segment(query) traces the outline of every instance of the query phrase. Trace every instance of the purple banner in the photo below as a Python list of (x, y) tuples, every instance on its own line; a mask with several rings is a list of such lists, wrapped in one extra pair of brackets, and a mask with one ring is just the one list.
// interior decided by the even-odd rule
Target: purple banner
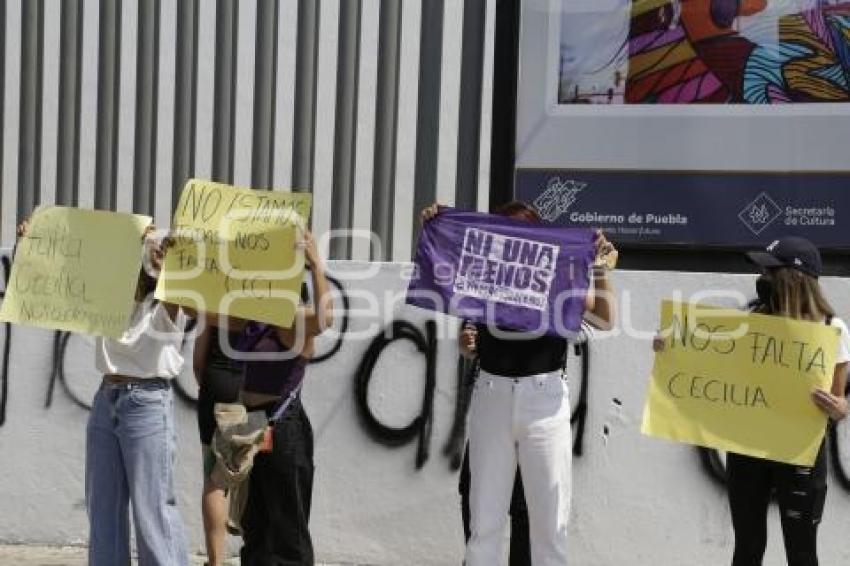
[(511, 330), (539, 332), (569, 337), (579, 332), (589, 281), (589, 268), (594, 256), (594, 232), (589, 229), (571, 229), (545, 224), (533, 224), (500, 216), (442, 208), (439, 215), (426, 223), (420, 236), (414, 261), (415, 270), (408, 289), (407, 304)]

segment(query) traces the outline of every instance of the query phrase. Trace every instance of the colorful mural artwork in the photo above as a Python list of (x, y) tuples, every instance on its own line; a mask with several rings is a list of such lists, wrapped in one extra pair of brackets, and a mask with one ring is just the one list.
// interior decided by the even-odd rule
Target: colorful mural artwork
[[(574, 24), (566, 24), (574, 8), (574, 0), (562, 0), (561, 54), (559, 100), (561, 104), (584, 103), (621, 104), (691, 104), (698, 103), (731, 104), (835, 103), (850, 101), (850, 3), (846, 0), (619, 0), (616, 10), (596, 15), (595, 22), (608, 32), (596, 35), (594, 50), (599, 53), (598, 38), (605, 38), (608, 61), (580, 74), (570, 72), (576, 65)], [(610, 45), (618, 30), (624, 40), (618, 45)]]

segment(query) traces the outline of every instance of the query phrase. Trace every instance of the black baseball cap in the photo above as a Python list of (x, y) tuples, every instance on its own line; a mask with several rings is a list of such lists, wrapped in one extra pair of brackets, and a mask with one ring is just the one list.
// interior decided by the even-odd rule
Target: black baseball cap
[(752, 263), (763, 268), (770, 268), (787, 267), (796, 269), (814, 277), (819, 277), (822, 271), (822, 263), (820, 254), (816, 246), (803, 237), (788, 236), (776, 240), (769, 244), (764, 251), (754, 251), (746, 253), (747, 259)]

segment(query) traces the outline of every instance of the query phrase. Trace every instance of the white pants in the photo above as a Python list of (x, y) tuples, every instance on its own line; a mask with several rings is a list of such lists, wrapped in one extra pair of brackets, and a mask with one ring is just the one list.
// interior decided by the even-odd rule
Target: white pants
[(465, 566), (498, 566), (506, 563), (505, 533), (517, 464), (520, 468), (528, 511), (532, 566), (564, 566), (567, 562), (567, 527), (570, 509), (572, 440), (568, 388), (559, 371), (540, 375), (517, 378), (496, 376), (482, 371), (476, 383), (470, 410), (469, 440), (471, 537), (466, 548)]

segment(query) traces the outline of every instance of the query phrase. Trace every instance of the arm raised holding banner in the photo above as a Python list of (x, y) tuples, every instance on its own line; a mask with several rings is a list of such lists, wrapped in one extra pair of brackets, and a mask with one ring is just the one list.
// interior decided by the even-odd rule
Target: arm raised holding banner
[(333, 323), (333, 303), (330, 285), (325, 274), (325, 269), (323, 261), (318, 251), (315, 240), (311, 232), (304, 230), (301, 239), (296, 243), (296, 247), (304, 253), (306, 266), (310, 270), (313, 284), (313, 305), (300, 305), (296, 311), (295, 324), (290, 328), (277, 327), (277, 331), (280, 338), (285, 344), (290, 344), (301, 334), (311, 339), (328, 329)]
[[(489, 319), (478, 323), (464, 322), (457, 343), (462, 357), (477, 361), (480, 368), (470, 403), (468, 452), (464, 463), (469, 465), (471, 482), (461, 482), (461, 493), (470, 510), (471, 524), (479, 528), (467, 541), (466, 564), (490, 564), (499, 553), (508, 508), (493, 508), (494, 502), (508, 503), (505, 490), (512, 487), (496, 477), (514, 477), (514, 500), (511, 504), (512, 533), (517, 536), (529, 524), (520, 520), (526, 508), (522, 496), (534, 505), (528, 505), (531, 523), (541, 525), (546, 551), (554, 563), (567, 563), (566, 516), (562, 507), (569, 501), (569, 476), (559, 473), (572, 458), (571, 412), (564, 368), (569, 345), (563, 334), (526, 330), (516, 322), (524, 315), (514, 312), (513, 326)], [(616, 250), (600, 231), (558, 229), (544, 224), (534, 208), (519, 201), (502, 206), (496, 215), (511, 219), (493, 221), (485, 215), (455, 216), (450, 227), (421, 239), (419, 250), (463, 243), (463, 250), (457, 262), (447, 256), (432, 260), (427, 272), (438, 276), (438, 271), (452, 273), (456, 292), (476, 294), (478, 284), (488, 290), (499, 287), (486, 301), (488, 307), (520, 304), (538, 312), (531, 319), (545, 318), (563, 305), (553, 298), (572, 300), (568, 328), (578, 328), (583, 317), (592, 327), (611, 329), (615, 317), (612, 286), (607, 274), (616, 257)], [(532, 271), (537, 290), (546, 299), (535, 303), (534, 288), (515, 275), (524, 269)], [(435, 203), (421, 211), (423, 226), (446, 212)], [(546, 443), (546, 453), (528, 447)], [(518, 461), (524, 472), (521, 481), (515, 469)], [(559, 286), (552, 282), (559, 277), (564, 278)], [(513, 423), (526, 423), (517, 430)], [(513, 303), (518, 296), (527, 301)], [(573, 271), (576, 265), (582, 266), (580, 272)]]
[(612, 243), (607, 239), (602, 231), (598, 229), (595, 240), (596, 258), (592, 267), (592, 278), (593, 284), (589, 289), (586, 304), (585, 318), (589, 324), (600, 330), (611, 330), (616, 316), (613, 286), (607, 273), (615, 267), (618, 256), (618, 252)]
[[(597, 230), (594, 239), (595, 257), (592, 267), (591, 276), (593, 285), (589, 287), (585, 301), (585, 311), (584, 318), (592, 326), (600, 330), (611, 330), (616, 316), (614, 296), (614, 290), (608, 272), (615, 268), (618, 257), (618, 251), (601, 230)], [(530, 206), (523, 203), (511, 203), (505, 207), (512, 213), (502, 215), (517, 219), (537, 223), (542, 222), (536, 211)], [(434, 203), (421, 211), (420, 219), (423, 224), (437, 217), (444, 205)]]

